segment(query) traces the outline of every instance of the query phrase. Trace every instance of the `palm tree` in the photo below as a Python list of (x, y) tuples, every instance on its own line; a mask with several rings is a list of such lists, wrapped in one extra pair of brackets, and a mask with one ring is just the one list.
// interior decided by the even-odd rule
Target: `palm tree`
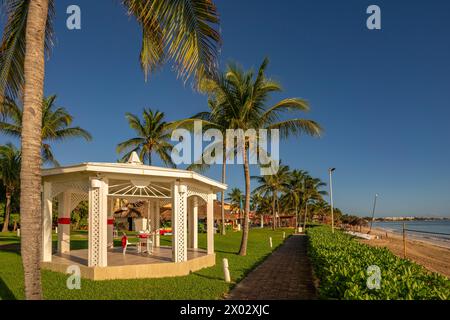
[(327, 202), (322, 199), (322, 200), (315, 201), (311, 206), (310, 209), (312, 210), (310, 210), (313, 215), (317, 215), (320, 217), (320, 221), (324, 222), (326, 216), (329, 214), (330, 210), (330, 206)]
[[(22, 240), (22, 255), (25, 279), (25, 298), (30, 299), (42, 299), (40, 265), (41, 230), (40, 226), (41, 214), (40, 190), (41, 186), (41, 136), (34, 133), (41, 132), (42, 107), (45, 67), (45, 50), (52, 46), (52, 27), (55, 0), (10, 0), (1, 2), (2, 12), (6, 12), (7, 19), (0, 48), (0, 106), (6, 94), (11, 98), (23, 97), (23, 125), (21, 137), (22, 159), (21, 178), (21, 194)], [(217, 10), (212, 0), (183, 0), (177, 1), (155, 0), (151, 1), (139, 0), (122, 0), (123, 5), (127, 8), (129, 14), (134, 16), (142, 29), (142, 47), (140, 57), (140, 62), (146, 76), (161, 66), (168, 58), (172, 58), (180, 76), (186, 79), (193, 74), (196, 79), (215, 73), (218, 47), (220, 40), (220, 35), (216, 28), (219, 22)]]
[[(281, 138), (304, 133), (313, 136), (318, 136), (321, 131), (320, 125), (311, 120), (295, 118), (282, 119), (282, 114), (288, 111), (308, 111), (309, 107), (306, 101), (296, 98), (290, 98), (284, 99), (271, 106), (267, 106), (272, 93), (281, 91), (281, 86), (276, 82), (267, 78), (265, 72), (269, 59), (265, 59), (255, 75), (252, 71), (245, 71), (234, 64), (229, 64), (227, 70), (222, 74), (212, 79), (203, 81), (201, 86), (203, 91), (207, 92), (216, 102), (211, 113), (221, 119), (225, 119), (230, 129), (241, 129), (245, 132), (249, 129), (257, 130), (262, 129), (278, 129)], [(243, 145), (238, 147), (242, 150), (245, 182), (245, 195), (243, 234), (239, 254), (246, 256), (249, 228), (250, 194), (250, 180), (249, 157), (248, 151), (249, 141), (247, 136)]]
[(283, 206), (295, 212), (296, 222), (296, 227), (298, 226), (300, 219), (299, 215), (300, 213), (300, 209), (303, 203), (303, 197), (305, 189), (305, 180), (308, 176), (308, 172), (301, 170), (296, 170), (296, 169), (291, 172), (287, 187), (281, 199), (280, 200), (283, 204)]
[(305, 187), (303, 195), (303, 201), (305, 205), (304, 228), (305, 230), (306, 226), (306, 222), (308, 214), (308, 204), (311, 202), (315, 203), (314, 202), (323, 200), (322, 196), (327, 195), (327, 191), (319, 190), (327, 185), (318, 178), (313, 178), (309, 176), (305, 178)]
[[(202, 160), (204, 155), (210, 153), (210, 149), (214, 149), (219, 142), (222, 149), (225, 149), (226, 143), (226, 131), (230, 126), (229, 119), (220, 114), (213, 112), (219, 108), (215, 99), (208, 99), (208, 104), (209, 110), (196, 114), (190, 118), (172, 122), (172, 126), (175, 128), (179, 127), (183, 127), (187, 129), (193, 130), (195, 121), (201, 122), (203, 130), (207, 130), (211, 128), (219, 130), (224, 138), (222, 142), (219, 141), (208, 146), (202, 155)], [(225, 220), (225, 212), (224, 208), (225, 204), (225, 192), (221, 190), (221, 214), (222, 222), (221, 231), (222, 235), (226, 235), (226, 230), (224, 222)], [(195, 163), (190, 165), (187, 169), (199, 172), (203, 172), (211, 166), (203, 162), (199, 163)], [(224, 185), (226, 182), (226, 165), (227, 155), (224, 151), (222, 154), (222, 162), (221, 181)], [(202, 83), (207, 83), (207, 80), (202, 82), (200, 86), (202, 87)]]
[(251, 196), (250, 203), (251, 210), (256, 212), (260, 217), (261, 221), (261, 226), (263, 225), (264, 215), (268, 214), (267, 215), (271, 214), (272, 210), (272, 203), (269, 197), (263, 197), (261, 194), (253, 192)]
[(230, 202), (231, 210), (235, 212), (241, 212), (243, 195), (241, 190), (238, 188), (232, 188), (231, 192), (228, 193), (228, 197), (225, 199)]
[(272, 221), (273, 219), (272, 229), (275, 230), (277, 222), (276, 217), (277, 211), (280, 215), (279, 194), (285, 191), (289, 186), (289, 175), (290, 177), (289, 167), (281, 164), (276, 174), (271, 175), (259, 176), (254, 176), (251, 178), (256, 180), (259, 186), (255, 188), (253, 192), (262, 196), (272, 199)]
[(0, 178), (5, 188), (6, 201), (5, 208), (4, 224), (3, 225), (2, 232), (7, 232), (8, 230), (9, 221), (11, 208), (11, 198), (14, 193), (17, 189), (19, 185), (20, 167), (20, 162), (21, 157), (20, 152), (15, 146), (10, 143), (0, 146)]
[[(78, 137), (83, 138), (88, 141), (92, 140), (90, 133), (79, 127), (70, 127), (73, 120), (73, 116), (69, 114), (65, 108), (61, 107), (56, 107), (55, 102), (57, 98), (55, 94), (43, 99), (42, 106), (42, 115), (41, 138), (42, 142), (41, 153), (43, 163), (47, 163), (59, 166), (58, 162), (55, 158), (50, 143)], [(23, 108), (18, 106), (13, 100), (6, 98), (4, 104), (5, 121), (0, 121), (0, 131), (8, 135), (16, 137), (20, 137), (23, 125), (22, 121), (23, 115)]]
[(136, 132), (137, 136), (118, 144), (117, 149), (118, 153), (126, 152), (120, 161), (126, 161), (130, 156), (132, 152), (137, 152), (140, 158), (143, 163), (147, 162), (149, 166), (152, 165), (152, 154), (156, 153), (165, 164), (172, 167), (175, 167), (170, 155), (173, 147), (170, 142), (171, 134), (169, 130), (168, 123), (164, 121), (164, 113), (159, 111), (154, 112), (149, 109), (143, 109), (143, 121), (140, 120), (139, 117), (130, 113), (126, 113), (126, 117), (131, 128)]
[(262, 200), (263, 198), (260, 194), (252, 192), (250, 199), (250, 209), (253, 211), (258, 211), (258, 210), (261, 205)]

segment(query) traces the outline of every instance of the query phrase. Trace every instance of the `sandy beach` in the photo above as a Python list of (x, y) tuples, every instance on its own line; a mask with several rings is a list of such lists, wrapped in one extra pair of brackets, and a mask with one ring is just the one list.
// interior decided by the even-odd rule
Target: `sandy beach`
[[(407, 241), (407, 258), (423, 266), (429, 270), (446, 276), (450, 278), (450, 248), (446, 247), (437, 243), (433, 243), (429, 241), (414, 239), (410, 237)], [(403, 258), (403, 241), (401, 235), (381, 229), (374, 228), (371, 233), (379, 236), (379, 239), (369, 240), (360, 240), (361, 242), (372, 246), (383, 247), (387, 248), (396, 255)], [(363, 228), (361, 232), (367, 232), (369, 228)]]

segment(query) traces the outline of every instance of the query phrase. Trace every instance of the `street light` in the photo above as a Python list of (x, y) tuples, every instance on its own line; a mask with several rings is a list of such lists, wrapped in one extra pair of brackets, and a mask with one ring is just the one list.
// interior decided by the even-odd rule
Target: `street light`
[(377, 199), (378, 198), (378, 194), (376, 192), (374, 199), (373, 209), (372, 213), (372, 217), (370, 225), (370, 228), (368, 233), (370, 234), (370, 233), (372, 229), (372, 223), (373, 225), (375, 211)]
[(334, 172), (336, 168), (329, 168), (329, 172), (330, 190), (330, 197), (331, 213), (331, 217), (332, 233), (334, 233), (334, 220), (333, 203), (333, 199), (332, 182), (332, 172)]

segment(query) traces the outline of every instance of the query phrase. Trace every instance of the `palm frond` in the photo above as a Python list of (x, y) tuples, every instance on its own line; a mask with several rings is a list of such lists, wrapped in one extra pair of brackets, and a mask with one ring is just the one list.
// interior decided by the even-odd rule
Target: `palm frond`
[(43, 163), (51, 164), (56, 167), (59, 167), (60, 165), (58, 161), (55, 158), (51, 149), (51, 146), (48, 144), (43, 143), (41, 150), (42, 159)]
[(132, 148), (134, 151), (135, 149), (135, 148), (145, 143), (145, 139), (140, 137), (135, 137), (137, 138), (132, 138), (118, 144), (116, 149), (117, 153), (121, 153), (126, 150)]
[(320, 137), (323, 131), (320, 125), (316, 122), (312, 120), (302, 119), (292, 119), (283, 121), (271, 124), (266, 127), (267, 130), (274, 129), (279, 129), (280, 137), (287, 138), (291, 134), (298, 135), (303, 133), (315, 137)]
[(269, 122), (279, 119), (280, 113), (285, 112), (299, 111), (303, 112), (307, 112), (310, 110), (308, 102), (302, 99), (298, 98), (288, 98), (280, 101), (268, 109), (261, 116), (263, 124)]
[(56, 131), (54, 136), (53, 137), (49, 137), (46, 139), (51, 140), (64, 140), (70, 138), (79, 137), (83, 138), (87, 141), (92, 141), (92, 136), (88, 131), (77, 126), (77, 127), (66, 128), (62, 129)]
[[(2, 3), (2, 9), (4, 8), (7, 18), (0, 47), (0, 103), (5, 99), (5, 95), (11, 98), (16, 98), (20, 96), (24, 83), (24, 69), (25, 47), (25, 34), (28, 11), (30, 0), (9, 0)], [(55, 5), (54, 0), (50, 0), (49, 3), (45, 34), (45, 48), (48, 56), (53, 45), (53, 24), (55, 12)]]
[(203, 174), (204, 173), (208, 170), (210, 169), (210, 165), (207, 164), (202, 162), (203, 163), (199, 164), (194, 163), (190, 165), (185, 170), (192, 171)]
[(210, 76), (216, 74), (218, 50), (221, 40), (217, 28), (219, 21), (217, 9), (211, 0), (174, 0), (170, 1), (162, 0), (147, 1), (143, 0), (122, 0), (130, 14), (134, 15), (142, 27), (145, 41), (142, 47), (141, 56), (141, 64), (146, 73), (160, 64), (166, 55), (172, 59), (180, 77), (187, 79), (192, 75), (198, 80), (205, 76)]

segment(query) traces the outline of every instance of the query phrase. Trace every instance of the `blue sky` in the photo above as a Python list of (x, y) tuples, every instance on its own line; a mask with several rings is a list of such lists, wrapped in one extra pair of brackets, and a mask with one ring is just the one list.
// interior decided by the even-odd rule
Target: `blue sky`
[[(292, 138), (282, 143), (280, 152), (284, 163), (294, 168), (302, 168), (327, 181), (327, 167), (337, 167), (334, 177), (335, 205), (347, 212), (362, 215), (370, 214), (374, 193), (380, 193), (377, 211), (378, 215), (431, 215), (450, 216), (450, 150), (448, 146), (450, 135), (450, 109), (450, 43), (448, 39), (450, 28), (450, 3), (446, 1), (317, 0), (313, 1), (262, 1), (258, 0), (232, 1), (218, 1), (223, 39), (221, 66), (233, 59), (247, 68), (257, 67), (267, 55), (270, 59), (268, 74), (282, 83), (285, 91), (274, 96), (274, 101), (287, 97), (302, 97), (310, 102), (312, 110), (307, 116), (319, 122), (326, 130), (320, 140), (307, 137)], [(57, 42), (47, 66), (45, 93), (58, 95), (58, 104), (67, 108), (75, 116), (75, 124), (83, 126), (93, 134), (94, 140), (90, 144), (78, 139), (54, 146), (55, 154), (63, 165), (89, 161), (116, 161), (115, 145), (133, 135), (124, 118), (124, 112), (140, 113), (145, 106), (163, 111), (169, 120), (182, 119), (206, 108), (206, 99), (178, 80), (168, 65), (146, 83), (138, 63), (141, 32), (133, 20), (127, 17), (118, 1), (58, 0), (56, 22)], [(66, 30), (66, 7), (71, 4), (80, 5), (82, 12), (82, 29), (77, 31)], [(382, 31), (371, 31), (366, 28), (366, 8), (372, 4), (380, 5), (382, 12)], [(228, 185), (243, 188), (243, 169), (237, 165), (229, 168)], [(208, 171), (207, 175), (220, 179), (219, 168)], [(11, 140), (1, 136), (0, 142)], [(260, 172), (254, 168), (252, 175)]]

